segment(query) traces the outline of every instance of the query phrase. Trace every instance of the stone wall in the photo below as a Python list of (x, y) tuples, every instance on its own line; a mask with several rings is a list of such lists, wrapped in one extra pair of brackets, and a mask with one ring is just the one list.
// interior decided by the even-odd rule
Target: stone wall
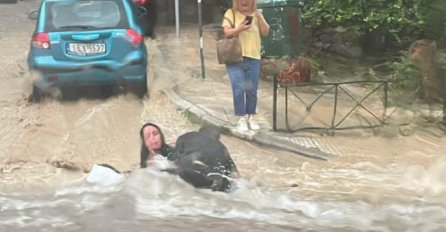
[(317, 50), (323, 52), (329, 52), (349, 58), (360, 58), (363, 54), (363, 50), (360, 44), (358, 37), (349, 31), (345, 28), (341, 27), (337, 27), (333, 28), (327, 28), (317, 32), (313, 32), (311, 35), (307, 35), (306, 41), (305, 43), (309, 50), (310, 49)]

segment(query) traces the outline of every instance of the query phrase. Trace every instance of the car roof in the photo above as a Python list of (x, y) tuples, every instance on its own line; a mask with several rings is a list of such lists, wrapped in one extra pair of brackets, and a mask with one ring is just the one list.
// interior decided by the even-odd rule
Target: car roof
[[(138, 26), (136, 25), (137, 18), (136, 20), (135, 15), (132, 14), (133, 3), (129, 0), (41, 0), (41, 6), (46, 6), (49, 4), (65, 3), (86, 2), (110, 1), (115, 2), (120, 2), (120, 3), (123, 7), (129, 24), (129, 28), (136, 29), (139, 33), (142, 29)], [(45, 31), (45, 16), (46, 12), (40, 16), (38, 20), (39, 22), (37, 23), (35, 31), (39, 31), (41, 32)], [(42, 7), (39, 11), (45, 12), (47, 11), (43, 8)]]

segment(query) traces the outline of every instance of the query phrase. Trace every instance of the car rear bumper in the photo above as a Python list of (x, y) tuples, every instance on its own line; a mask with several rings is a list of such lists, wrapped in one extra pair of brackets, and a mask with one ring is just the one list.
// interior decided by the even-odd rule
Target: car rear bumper
[(35, 84), (40, 87), (76, 85), (98, 85), (119, 84), (125, 82), (144, 82), (146, 78), (147, 68), (147, 60), (143, 57), (139, 56), (128, 58), (123, 62), (118, 62), (111, 60), (100, 61), (82, 62), (58, 61), (51, 56), (40, 56), (29, 61), (30, 69), (38, 71), (41, 75), (39, 79), (35, 81)]

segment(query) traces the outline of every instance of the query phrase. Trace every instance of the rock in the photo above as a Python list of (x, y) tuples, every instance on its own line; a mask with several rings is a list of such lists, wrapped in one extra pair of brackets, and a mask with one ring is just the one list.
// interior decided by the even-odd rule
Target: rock
[(337, 54), (345, 56), (351, 58), (358, 58), (362, 56), (362, 51), (361, 47), (357, 46), (348, 46), (345, 44), (334, 44), (330, 50), (331, 51)]
[(348, 31), (347, 29), (341, 26), (337, 26), (334, 30), (335, 32), (340, 33), (344, 33)]

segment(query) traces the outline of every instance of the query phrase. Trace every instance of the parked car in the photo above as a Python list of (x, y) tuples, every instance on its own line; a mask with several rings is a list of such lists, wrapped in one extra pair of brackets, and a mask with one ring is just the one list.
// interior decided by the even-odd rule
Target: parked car
[(33, 88), (32, 100), (37, 101), (42, 97), (49, 88), (79, 85), (97, 86), (114, 84), (122, 86), (141, 97), (147, 92), (147, 51), (144, 43), (143, 32), (136, 15), (141, 14), (130, 0), (42, 0), (39, 11), (33, 13), (37, 20), (35, 30), (32, 36), (28, 58), (28, 65), (31, 70), (37, 70), (42, 77), (34, 81)]
[(143, 7), (146, 11), (147, 12), (144, 16), (144, 17), (139, 18), (141, 19), (141, 24), (143, 28), (145, 37), (154, 37), (155, 33), (154, 30), (156, 22), (156, 4), (155, 0), (133, 0), (134, 4), (139, 7)]

